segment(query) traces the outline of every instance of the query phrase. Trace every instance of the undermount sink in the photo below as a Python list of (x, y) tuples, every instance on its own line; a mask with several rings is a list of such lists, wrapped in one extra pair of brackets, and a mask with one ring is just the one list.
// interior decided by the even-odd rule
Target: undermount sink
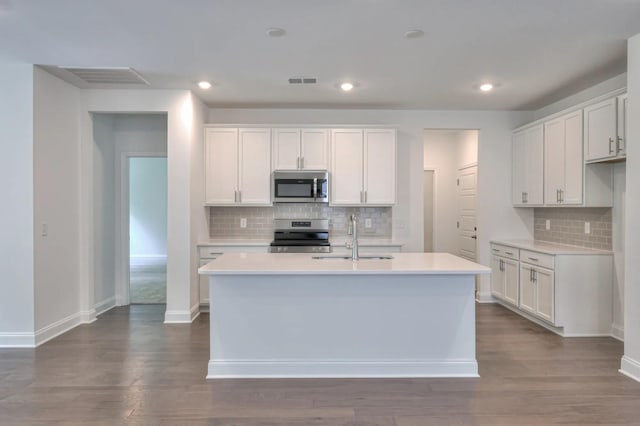
[[(325, 255), (323, 256), (313, 256), (312, 259), (325, 260), (352, 260), (351, 256), (341, 255)], [(387, 255), (361, 255), (358, 260), (388, 260), (393, 259), (393, 256)]]

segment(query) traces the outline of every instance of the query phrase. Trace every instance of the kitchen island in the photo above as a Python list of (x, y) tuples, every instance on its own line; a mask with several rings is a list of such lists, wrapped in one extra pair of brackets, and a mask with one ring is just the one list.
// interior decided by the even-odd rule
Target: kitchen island
[(289, 377), (474, 377), (478, 374), (475, 350), (475, 275), (490, 273), (489, 268), (446, 253), (394, 253), (392, 259), (362, 259), (356, 262), (349, 259), (330, 258), (318, 259), (306, 254), (228, 253), (200, 268), (198, 273), (210, 276), (210, 358), (207, 378)]

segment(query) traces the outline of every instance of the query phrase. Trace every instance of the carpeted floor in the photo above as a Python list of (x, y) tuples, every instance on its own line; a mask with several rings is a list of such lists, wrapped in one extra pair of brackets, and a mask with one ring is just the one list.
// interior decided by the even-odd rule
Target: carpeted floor
[(143, 304), (166, 303), (166, 263), (144, 265), (131, 265), (130, 270), (130, 303), (135, 304)]

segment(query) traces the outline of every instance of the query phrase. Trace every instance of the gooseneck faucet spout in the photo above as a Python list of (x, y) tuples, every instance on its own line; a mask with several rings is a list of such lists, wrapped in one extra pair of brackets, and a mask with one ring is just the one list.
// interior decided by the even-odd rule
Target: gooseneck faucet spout
[(351, 225), (352, 241), (351, 246), (352, 252), (352, 256), (351, 256), (353, 261), (357, 261), (359, 259), (358, 246), (358, 242), (357, 219), (357, 215), (352, 213), (351, 218)]

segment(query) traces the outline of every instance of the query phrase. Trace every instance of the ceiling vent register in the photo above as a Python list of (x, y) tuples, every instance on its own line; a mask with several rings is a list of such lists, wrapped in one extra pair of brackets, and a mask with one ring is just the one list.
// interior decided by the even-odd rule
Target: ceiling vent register
[(60, 67), (60, 68), (69, 72), (89, 84), (115, 84), (138, 85), (149, 85), (150, 83), (146, 80), (136, 71), (132, 68), (126, 67), (94, 68), (72, 67)]
[(313, 77), (293, 77), (288, 79), (290, 85), (291, 84), (316, 84), (317, 82), (317, 78)]

